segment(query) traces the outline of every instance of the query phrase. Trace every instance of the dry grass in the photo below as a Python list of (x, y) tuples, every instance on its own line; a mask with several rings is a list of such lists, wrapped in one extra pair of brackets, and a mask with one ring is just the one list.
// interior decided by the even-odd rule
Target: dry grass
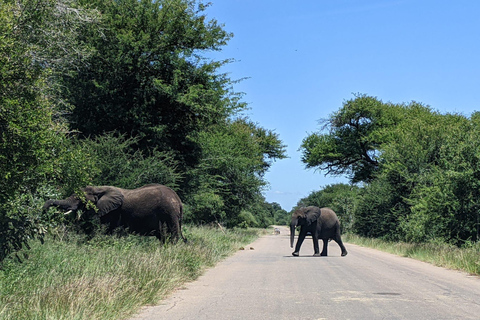
[(426, 243), (420, 244), (389, 242), (378, 239), (363, 238), (352, 234), (348, 234), (342, 237), (348, 242), (362, 246), (368, 247), (391, 253), (402, 256), (413, 258), (422, 261), (430, 263), (434, 265), (456, 270), (461, 270), (476, 275), (480, 275), (480, 243), (474, 243), (462, 248), (442, 243)]
[(12, 260), (8, 260), (0, 274), (0, 319), (114, 319), (127, 318), (143, 305), (155, 303), (186, 282), (194, 280), (206, 269), (250, 242), (256, 237), (256, 232), (240, 231), (230, 231), (224, 232), (210, 228), (189, 227), (187, 230), (189, 243), (184, 243), (160, 245), (155, 238), (129, 236), (124, 238), (104, 236), (97, 237), (85, 243), (76, 238), (65, 241), (55, 241), (51, 240), (44, 245), (34, 243), (29, 253), (31, 257), (20, 264)]

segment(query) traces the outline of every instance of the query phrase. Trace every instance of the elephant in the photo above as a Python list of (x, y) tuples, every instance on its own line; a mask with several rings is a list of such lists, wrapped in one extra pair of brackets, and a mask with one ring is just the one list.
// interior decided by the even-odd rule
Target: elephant
[(173, 190), (166, 186), (158, 184), (151, 184), (135, 189), (124, 189), (112, 186), (88, 186), (82, 189), (84, 196), (75, 194), (63, 200), (49, 200), (44, 203), (43, 210), (45, 211), (52, 206), (68, 211), (66, 214), (81, 209), (88, 209), (87, 203), (90, 202), (95, 205), (95, 210), (100, 218), (100, 222), (108, 226), (107, 231), (111, 233), (114, 229), (120, 227), (128, 228), (130, 232), (142, 235), (153, 235), (163, 242), (166, 240), (165, 227), (170, 232), (171, 238), (174, 242), (178, 241), (179, 236), (186, 242), (186, 238), (182, 235), (181, 225), (183, 217), (183, 206), (181, 200)]
[[(342, 250), (341, 256), (347, 256), (347, 251), (341, 239), (340, 224), (338, 217), (332, 209), (328, 208), (321, 208), (312, 206), (298, 208), (292, 215), (290, 227), (290, 244), (293, 249), (295, 230), (298, 224), (300, 227), (300, 231), (295, 249), (295, 251), (291, 254), (294, 256), (299, 256), (299, 250), (308, 232), (311, 233), (314, 247), (314, 256), (327, 256), (327, 250), (328, 242), (331, 238), (336, 241)], [(319, 239), (323, 239), (323, 249), (321, 253), (319, 253)]]

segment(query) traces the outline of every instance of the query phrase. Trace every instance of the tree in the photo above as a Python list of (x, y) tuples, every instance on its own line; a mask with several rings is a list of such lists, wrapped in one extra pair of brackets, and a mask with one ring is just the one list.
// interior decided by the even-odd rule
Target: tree
[[(47, 179), (57, 177), (65, 162), (74, 162), (82, 155), (71, 150), (67, 156), (63, 151), (67, 144), (65, 140), (68, 130), (64, 122), (59, 119), (63, 105), (57, 94), (55, 78), (67, 70), (72, 61), (79, 61), (89, 50), (80, 44), (76, 36), (79, 28), (94, 21), (97, 16), (95, 11), (82, 10), (66, 0), (22, 0), (0, 2), (0, 174), (0, 260), (4, 259), (8, 253), (21, 247), (31, 238), (41, 233), (40, 222), (48, 217), (38, 216), (34, 204), (38, 190)], [(85, 177), (85, 172), (80, 169), (75, 173)]]
[(255, 216), (259, 216), (259, 210), (254, 210), (254, 206), (264, 202), (261, 192), (266, 183), (263, 178), (273, 160), (285, 158), (284, 146), (275, 133), (264, 129), (245, 119), (239, 119), (227, 123), (226, 127), (218, 126), (209, 131), (199, 133), (199, 144), (203, 152), (203, 156), (199, 165), (189, 174), (190, 188), (196, 191), (190, 203), (193, 209), (194, 220), (205, 222), (219, 221), (232, 225), (242, 222), (237, 219), (243, 211), (246, 218), (246, 212), (250, 212)]
[[(399, 104), (385, 103), (365, 95), (357, 95), (354, 99), (346, 102), (340, 110), (332, 115), (321, 132), (311, 134), (302, 142), (303, 160), (307, 166), (321, 168), (331, 174), (349, 174), (352, 182), (364, 182), (357, 195), (353, 211), (352, 227), (355, 232), (364, 236), (416, 242), (443, 241), (459, 245), (466, 241), (478, 241), (480, 233), (479, 197), (480, 165), (478, 151), (480, 118), (476, 112), (470, 118), (456, 114), (441, 114), (420, 103)], [(325, 189), (308, 197), (301, 202), (321, 204), (335, 203), (334, 199), (328, 197)]]
[[(264, 184), (263, 175), (273, 160), (284, 157), (283, 145), (275, 134), (239, 117), (240, 111), (246, 110), (246, 104), (240, 101), (241, 95), (232, 91), (233, 81), (218, 70), (230, 61), (213, 61), (202, 56), (206, 51), (219, 50), (233, 36), (214, 20), (207, 20), (205, 13), (207, 6), (200, 1), (182, 0), (121, 0), (117, 1), (99, 0), (82, 0), (83, 4), (97, 8), (102, 14), (100, 27), (85, 28), (82, 33), (84, 41), (95, 50), (83, 66), (63, 77), (63, 93), (69, 104), (76, 106), (68, 119), (81, 138), (98, 138), (110, 132), (133, 142), (123, 151), (131, 156), (141, 154), (146, 163), (163, 163), (166, 158), (160, 155), (168, 155), (180, 196), (187, 204), (187, 219), (197, 222), (224, 221), (233, 226), (241, 212), (255, 212), (251, 207), (257, 202), (264, 202), (259, 195)], [(117, 169), (129, 176), (125, 168), (102, 166), (106, 169), (104, 178)], [(163, 178), (156, 174), (148, 176), (154, 183)]]
[[(436, 240), (441, 240), (456, 244), (462, 244), (465, 240), (475, 241), (479, 240), (479, 216), (478, 212), (479, 204), (479, 160), (477, 152), (479, 145), (478, 114), (473, 114), (470, 119), (462, 115), (452, 114), (432, 114), (428, 117), (418, 117), (416, 121), (412, 121), (409, 128), (403, 127), (398, 129), (398, 136), (385, 151), (385, 158), (390, 164), (383, 170), (389, 177), (398, 176), (404, 191), (402, 195), (405, 203), (409, 206), (409, 210), (399, 218), (399, 234), (407, 241), (420, 242)], [(403, 152), (398, 151), (399, 145), (403, 146)]]
[(414, 103), (410, 105), (396, 105), (389, 103), (384, 103), (376, 98), (357, 94), (354, 99), (344, 102), (342, 108), (337, 112), (331, 115), (320, 132), (314, 133), (304, 139), (301, 146), (302, 154), (302, 160), (308, 168), (317, 168), (321, 170), (326, 170), (327, 174), (340, 175), (345, 174), (349, 175), (353, 183), (363, 181), (370, 182), (378, 168), (382, 145), (390, 139), (390, 129), (394, 127), (400, 122), (405, 120), (405, 115), (408, 109), (422, 107)]
[(69, 119), (73, 127), (80, 131), (82, 137), (95, 136), (114, 131), (128, 137), (136, 137), (138, 141), (136, 147), (147, 151), (153, 148), (163, 152), (172, 152), (182, 172), (197, 165), (202, 151), (197, 142), (198, 134), (210, 126), (222, 123), (238, 110), (242, 110), (246, 106), (238, 101), (240, 96), (231, 91), (232, 81), (224, 74), (218, 73), (218, 69), (229, 61), (211, 61), (201, 56), (203, 52), (220, 49), (232, 37), (214, 19), (208, 21), (204, 12), (208, 6), (201, 2), (188, 0), (121, 0), (117, 1), (99, 0), (82, 0), (86, 5), (98, 7), (102, 14), (101, 33), (95, 28), (84, 31), (84, 39), (95, 51), (86, 64), (77, 71), (64, 77), (65, 97), (75, 108)]

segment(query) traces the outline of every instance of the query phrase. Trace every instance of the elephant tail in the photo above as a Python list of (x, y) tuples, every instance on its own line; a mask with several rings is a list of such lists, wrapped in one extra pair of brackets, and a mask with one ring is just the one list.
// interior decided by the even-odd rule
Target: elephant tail
[(180, 208), (181, 213), (179, 221), (179, 234), (182, 239), (184, 243), (187, 243), (188, 241), (184, 236), (182, 232), (182, 228), (183, 212), (183, 205), (181, 205)]

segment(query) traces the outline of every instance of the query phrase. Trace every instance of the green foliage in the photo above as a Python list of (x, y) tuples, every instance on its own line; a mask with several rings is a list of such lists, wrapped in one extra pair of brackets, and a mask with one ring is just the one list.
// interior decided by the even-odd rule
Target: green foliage
[(405, 215), (405, 206), (395, 189), (395, 185), (386, 180), (379, 179), (373, 181), (360, 190), (353, 216), (353, 231), (358, 234), (367, 237), (382, 238), (386, 240), (399, 240), (398, 227), (397, 229), (399, 216)]
[[(241, 95), (232, 91), (233, 81), (217, 71), (229, 61), (212, 61), (201, 56), (203, 52), (220, 49), (232, 37), (213, 19), (207, 20), (205, 12), (207, 6), (200, 1), (147, 1), (125, 0), (112, 2), (100, 0), (83, 0), (84, 5), (97, 7), (102, 14), (100, 33), (97, 26), (84, 29), (85, 42), (95, 49), (86, 64), (63, 78), (64, 96), (75, 108), (69, 118), (74, 128), (81, 132), (80, 137), (92, 139), (89, 153), (96, 156), (101, 174), (95, 180), (100, 184), (111, 184), (131, 187), (154, 181), (177, 186), (180, 196), (187, 205), (186, 220), (201, 223), (219, 222), (234, 225), (241, 222), (237, 219), (243, 209), (257, 216), (256, 201), (264, 202), (259, 195), (265, 183), (263, 176), (273, 160), (285, 158), (284, 147), (275, 133), (264, 129), (246, 119), (235, 119), (239, 112), (246, 109), (246, 105), (240, 101)], [(111, 147), (117, 147), (103, 138), (108, 131), (125, 138), (114, 152)]]
[(160, 152), (156, 150), (151, 151), (147, 156), (140, 150), (135, 150), (133, 146), (138, 142), (138, 138), (125, 138), (125, 136), (116, 136), (113, 132), (93, 139), (89, 139), (77, 142), (84, 145), (85, 150), (95, 161), (93, 169), (99, 172), (92, 181), (92, 185), (111, 185), (123, 188), (137, 188), (150, 183), (158, 183), (166, 185), (174, 189), (178, 186), (178, 182), (181, 178), (179, 174), (175, 171), (177, 165), (172, 156), (165, 152)]
[(269, 216), (273, 217), (273, 224), (278, 225), (287, 225), (290, 223), (290, 219), (291, 215), (285, 210), (279, 204), (275, 202), (271, 203), (264, 203), (264, 206), (269, 213)]
[(98, 7), (102, 14), (101, 29), (85, 30), (85, 41), (96, 50), (86, 64), (77, 71), (64, 77), (65, 99), (76, 107), (69, 117), (75, 129), (79, 130), (84, 137), (91, 137), (114, 131), (137, 139), (137, 146), (143, 150), (154, 148), (164, 152), (172, 152), (182, 170), (195, 166), (202, 152), (196, 141), (197, 135), (209, 126), (224, 122), (234, 111), (244, 109), (244, 104), (238, 102), (239, 96), (230, 90), (232, 84), (227, 76), (216, 71), (228, 61), (210, 61), (201, 57), (201, 53), (211, 50), (219, 50), (231, 36), (214, 20), (207, 21), (205, 13), (206, 5), (196, 1), (178, 0), (169, 1), (133, 0), (107, 1), (101, 0), (84, 0), (85, 5)]
[[(0, 173), (0, 262), (11, 251), (20, 249), (30, 238), (43, 235), (45, 227), (49, 224), (48, 217), (38, 216), (38, 198), (43, 195), (41, 188), (48, 180), (59, 179), (61, 171), (73, 163), (78, 164), (78, 153), (68, 150), (70, 143), (65, 140), (67, 136), (67, 127), (59, 118), (61, 101), (56, 93), (55, 77), (65, 69), (70, 60), (78, 61), (89, 51), (76, 41), (77, 28), (90, 22), (96, 16), (94, 12), (79, 10), (69, 6), (70, 1), (34, 0), (4, 1), (0, 3)], [(87, 175), (80, 165), (73, 170), (78, 178)]]
[(266, 183), (263, 177), (273, 160), (285, 158), (284, 147), (276, 134), (244, 119), (236, 119), (247, 105), (240, 101), (241, 95), (233, 91), (234, 82), (218, 70), (230, 61), (213, 61), (202, 56), (205, 52), (221, 49), (231, 37), (215, 19), (207, 20), (205, 11), (208, 4), (191, 0), (119, 1), (97, 0), (22, 0), (0, 2), (0, 261), (10, 252), (19, 248), (51, 223), (52, 228), (62, 221), (53, 216), (53, 211), (41, 213), (41, 199), (65, 197), (87, 185), (114, 185), (127, 188), (133, 188), (150, 183), (161, 183), (175, 188), (186, 204), (186, 219), (198, 223), (218, 222), (233, 226), (247, 220), (238, 216), (250, 217), (251, 225), (265, 226), (273, 221), (273, 216), (265, 207), (261, 192)]
[(329, 129), (328, 133), (319, 132), (310, 135), (303, 140), (301, 147), (303, 155), (302, 160), (309, 168), (316, 167), (329, 173), (338, 175), (343, 174), (350, 174), (353, 182), (368, 181), (378, 167), (378, 150), (382, 137), (376, 134), (388, 121), (396, 121), (385, 114), (383, 104), (375, 98), (364, 95), (357, 95), (356, 98), (345, 102), (340, 110), (332, 115), (325, 122)]
[[(218, 126), (214, 129), (200, 133), (198, 142), (203, 152), (203, 156), (197, 168), (191, 171), (188, 176), (191, 189), (198, 190), (193, 199), (197, 205), (186, 200), (192, 207), (192, 215), (196, 217), (193, 221), (206, 223), (216, 221), (227, 223), (227, 225), (235, 225), (238, 221), (237, 217), (244, 211), (251, 212), (256, 216), (260, 214), (256, 205), (264, 201), (260, 193), (266, 183), (263, 179), (263, 175), (270, 165), (271, 160), (277, 158), (284, 158), (284, 148), (276, 134), (265, 130), (244, 119), (240, 119), (229, 123), (223, 127)], [(240, 223), (246, 220), (241, 219)]]
[(258, 225), (259, 224), (257, 220), (254, 215), (250, 212), (248, 211), (242, 210), (238, 216), (236, 217), (239, 222), (236, 223), (238, 227), (244, 228), (253, 227)]
[(480, 137), (474, 114), (471, 120), (459, 115), (446, 115), (429, 125), (432, 144), (431, 142), (425, 156), (426, 162), (410, 179), (415, 182), (407, 201), (411, 206), (412, 213), (402, 222), (402, 227), (406, 240), (418, 242), (436, 239), (444, 239), (449, 242), (460, 244), (467, 240), (478, 241), (480, 232), (479, 199), (479, 156), (478, 151)]
[(86, 241), (83, 237), (73, 234), (61, 234), (64, 240), (49, 238), (44, 245), (34, 242), (29, 252), (30, 258), (22, 263), (9, 259), (5, 261), (3, 270), (0, 270), (0, 319), (129, 319), (145, 304), (154, 304), (188, 281), (192, 281), (202, 274), (206, 267), (210, 267), (252, 241), (259, 235), (255, 231), (239, 229), (222, 231), (213, 228), (186, 226), (186, 231), (189, 243), (170, 244), (160, 245), (156, 237), (143, 237), (130, 235), (125, 237), (97, 236)]
[(356, 185), (338, 184), (332, 184), (334, 185), (329, 185), (318, 191), (312, 192), (306, 197), (298, 201), (297, 207), (309, 206), (328, 207), (335, 211), (341, 223), (342, 229), (345, 232), (351, 231), (354, 220), (353, 214), (357, 204), (356, 202), (359, 193), (359, 189)]
[[(329, 134), (314, 134), (304, 140), (304, 160), (308, 165), (317, 166), (332, 173), (351, 173), (352, 181), (363, 181), (353, 210), (352, 225), (354, 231), (363, 236), (415, 242), (441, 241), (459, 245), (469, 241), (480, 240), (479, 189), (479, 145), (480, 137), (478, 112), (469, 118), (456, 114), (440, 114), (419, 103), (399, 104), (383, 103), (377, 99), (361, 95), (345, 103), (342, 109), (329, 119), (330, 130)], [(369, 154), (376, 163), (373, 170), (365, 170)], [(336, 152), (332, 160), (328, 158), (329, 150)]]

